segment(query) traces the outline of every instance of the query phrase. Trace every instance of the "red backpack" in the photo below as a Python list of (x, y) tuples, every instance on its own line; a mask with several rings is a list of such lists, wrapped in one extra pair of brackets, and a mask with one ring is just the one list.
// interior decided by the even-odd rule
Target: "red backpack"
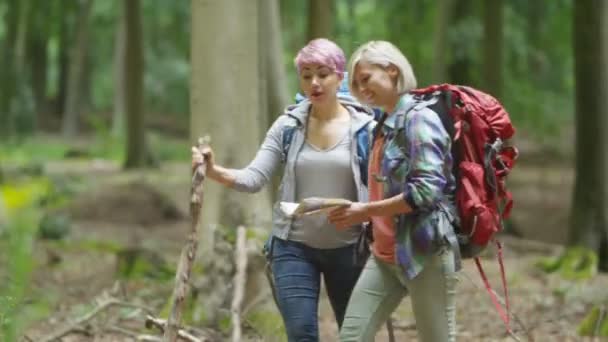
[[(474, 258), (481, 275), (494, 303), (509, 331), (509, 314), (508, 295), (502, 259), (502, 245), (493, 237), (503, 229), (503, 220), (508, 218), (513, 204), (512, 197), (505, 184), (506, 178), (513, 167), (518, 153), (516, 148), (508, 143), (513, 136), (515, 130), (506, 111), (494, 97), (470, 87), (442, 84), (412, 91), (416, 100), (424, 103), (439, 115), (445, 128), (452, 138), (452, 154), (454, 162), (454, 173), (456, 180), (456, 205), (461, 223), (455, 227), (463, 258)], [(502, 309), (495, 294), (492, 290), (482, 268), (478, 256), (491, 240), (496, 242), (505, 296), (506, 314)]]

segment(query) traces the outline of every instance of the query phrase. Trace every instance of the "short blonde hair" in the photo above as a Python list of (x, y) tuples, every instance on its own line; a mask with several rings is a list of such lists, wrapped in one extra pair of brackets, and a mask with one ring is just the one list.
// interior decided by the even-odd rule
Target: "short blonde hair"
[(416, 88), (417, 84), (416, 78), (410, 63), (401, 51), (394, 45), (387, 41), (371, 41), (362, 45), (354, 52), (349, 61), (348, 66), (348, 71), (351, 76), (349, 80), (349, 86), (351, 93), (359, 99), (360, 95), (358, 89), (355, 89), (355, 75), (354, 70), (359, 62), (364, 62), (385, 68), (393, 64), (399, 71), (397, 86), (398, 93), (405, 93)]

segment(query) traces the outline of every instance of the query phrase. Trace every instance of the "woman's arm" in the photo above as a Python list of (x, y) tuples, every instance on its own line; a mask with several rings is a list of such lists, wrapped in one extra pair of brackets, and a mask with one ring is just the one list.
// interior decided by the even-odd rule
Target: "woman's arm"
[(401, 194), (396, 196), (383, 200), (364, 203), (358, 202), (352, 204), (349, 207), (336, 209), (330, 212), (328, 217), (329, 221), (339, 229), (344, 229), (370, 220), (371, 216), (389, 216), (401, 214), (406, 214), (412, 212), (412, 208), (406, 202)]
[(430, 209), (443, 198), (445, 187), (447, 183), (446, 173), (453, 171), (446, 168), (446, 159), (451, 157), (451, 140), (438, 115), (430, 109), (425, 108), (418, 111), (409, 112), (410, 117), (406, 122), (405, 132), (408, 142), (411, 168), (404, 185), (403, 198), (413, 210)]
[(409, 144), (409, 152), (411, 168), (405, 181), (403, 193), (383, 200), (366, 203), (354, 203), (350, 207), (337, 209), (331, 212), (329, 216), (330, 222), (334, 223), (338, 228), (345, 228), (368, 220), (372, 216), (389, 216), (401, 214), (406, 214), (419, 209), (431, 207), (442, 198), (444, 188), (446, 184), (445, 171), (445, 159), (450, 151), (450, 139), (437, 114), (425, 108), (422, 111), (412, 112), (404, 133), (407, 137)]
[(281, 139), (283, 123), (283, 118), (279, 117), (268, 131), (264, 140), (254, 159), (250, 162), (248, 166), (242, 169), (234, 169), (228, 168), (215, 164), (213, 150), (207, 146), (200, 149), (193, 148), (193, 167), (202, 161), (204, 155), (207, 159), (207, 176), (212, 179), (226, 186), (233, 188), (238, 191), (254, 193), (259, 191), (267, 183), (268, 183), (277, 167), (281, 162), (282, 144)]

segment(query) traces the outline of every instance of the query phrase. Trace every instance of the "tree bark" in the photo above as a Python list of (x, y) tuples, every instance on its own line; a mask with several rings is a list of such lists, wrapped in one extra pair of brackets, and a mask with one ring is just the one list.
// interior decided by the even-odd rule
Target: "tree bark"
[(575, 169), (576, 173), (573, 195), (569, 240), (571, 245), (585, 246), (597, 252), (600, 257), (600, 268), (608, 272), (608, 214), (608, 185), (605, 178), (608, 173), (608, 120), (605, 114), (608, 103), (608, 28), (608, 2), (600, 0), (579, 0), (574, 3), (573, 21), (574, 35), (575, 79), (576, 135)]
[(76, 39), (71, 49), (70, 58), (70, 65), (68, 71), (66, 102), (66, 106), (62, 122), (62, 134), (66, 137), (74, 137), (78, 132), (78, 128), (81, 106), (81, 89), (82, 74), (85, 67), (89, 36), (89, 18), (93, 0), (83, 0), (80, 4), (79, 13), (76, 25)]
[(143, 66), (144, 62), (143, 53), (140, 0), (123, 0), (126, 25), (125, 68), (125, 82), (126, 126), (126, 155), (125, 168), (137, 168), (145, 166), (147, 161), (147, 152), (145, 140), (145, 132), (143, 106)]
[(484, 37), (483, 46), (484, 56), (483, 65), (484, 89), (493, 96), (500, 99), (502, 97), (503, 77), (503, 0), (484, 0)]
[(309, 0), (308, 27), (308, 36), (309, 40), (317, 38), (331, 38), (333, 33), (333, 23), (335, 19), (334, 2), (333, 0)]

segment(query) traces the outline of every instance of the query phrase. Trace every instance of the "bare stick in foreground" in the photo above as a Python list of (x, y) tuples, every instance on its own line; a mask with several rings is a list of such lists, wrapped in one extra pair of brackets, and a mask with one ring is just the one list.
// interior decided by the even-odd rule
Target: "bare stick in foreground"
[[(148, 315), (146, 318), (145, 324), (146, 328), (150, 329), (153, 327), (157, 328), (161, 333), (165, 332), (166, 330), (165, 328), (167, 324), (165, 320), (156, 318), (152, 316)], [(179, 329), (177, 332), (177, 338), (190, 342), (204, 342), (208, 340), (205, 338), (199, 338), (191, 334), (184, 329)]]
[[(193, 171), (191, 190), (190, 206), (191, 228), (185, 246), (183, 247), (176, 274), (175, 285), (172, 298), (173, 302), (171, 311), (167, 321), (167, 326), (163, 337), (163, 341), (168, 342), (175, 342), (177, 339), (179, 327), (181, 323), (181, 318), (184, 302), (188, 288), (188, 284), (197, 250), (198, 246), (198, 229), (202, 204), (203, 204), (203, 184), (206, 174), (206, 164), (204, 160)], [(198, 148), (202, 147), (209, 142), (209, 137), (198, 139)]]
[(242, 226), (237, 227), (237, 234), (235, 254), (236, 273), (234, 279), (234, 290), (233, 299), (231, 304), (232, 324), (233, 328), (232, 333), (232, 342), (241, 342), (241, 308), (243, 300), (246, 281), (247, 262), (246, 229)]

